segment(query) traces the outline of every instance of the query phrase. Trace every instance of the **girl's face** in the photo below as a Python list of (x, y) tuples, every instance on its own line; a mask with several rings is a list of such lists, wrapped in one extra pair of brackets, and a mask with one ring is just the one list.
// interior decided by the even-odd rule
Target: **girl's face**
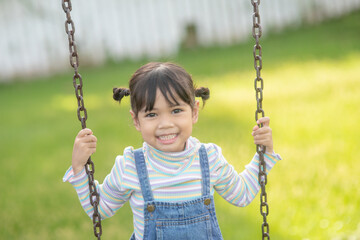
[(136, 129), (142, 134), (143, 140), (153, 147), (161, 151), (168, 152), (179, 152), (184, 150), (187, 139), (191, 136), (193, 123), (194, 125), (198, 119), (199, 101), (195, 102), (194, 108), (192, 108), (180, 98), (176, 96), (176, 100), (180, 105), (171, 105), (164, 97), (158, 88), (156, 95), (156, 98), (153, 110), (145, 112), (145, 108), (139, 111), (137, 118), (132, 110), (130, 112)]

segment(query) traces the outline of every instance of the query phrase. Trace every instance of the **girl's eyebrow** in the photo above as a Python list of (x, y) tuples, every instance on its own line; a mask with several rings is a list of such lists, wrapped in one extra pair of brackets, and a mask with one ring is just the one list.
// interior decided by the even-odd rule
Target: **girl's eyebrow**
[(180, 103), (169, 103), (169, 106), (172, 107), (182, 106), (186, 106), (186, 103), (182, 102), (178, 102)]
[(145, 111), (145, 108), (144, 108), (138, 112), (144, 112), (145, 113), (155, 111), (159, 109), (155, 108), (154, 108), (150, 110)]
[(170, 107), (174, 107), (181, 106), (181, 104), (175, 104), (177, 103), (173, 104), (169, 104), (168, 106)]
[[(186, 103), (182, 102), (178, 103), (168, 103), (168, 106), (172, 108), (173, 107), (183, 107), (187, 105)], [(155, 107), (154, 107), (150, 110), (145, 111), (145, 108), (142, 109), (138, 112), (147, 112), (156, 111), (159, 109)]]

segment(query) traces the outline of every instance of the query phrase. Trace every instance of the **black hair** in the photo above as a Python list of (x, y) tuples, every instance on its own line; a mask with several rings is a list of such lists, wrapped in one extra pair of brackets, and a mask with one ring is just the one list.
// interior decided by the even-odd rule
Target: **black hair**
[(131, 99), (131, 107), (137, 118), (138, 112), (145, 107), (145, 112), (153, 109), (155, 102), (157, 89), (159, 89), (169, 104), (173, 105), (177, 105), (179, 104), (176, 99), (178, 97), (193, 108), (195, 103), (195, 97), (201, 97), (204, 105), (210, 94), (209, 89), (203, 87), (199, 88), (195, 88), (192, 78), (185, 70), (185, 69), (175, 64), (167, 62), (164, 63), (160, 62), (151, 62), (144, 65), (137, 70), (132, 76), (129, 82), (129, 89), (123, 88), (113, 88), (113, 98), (120, 103), (123, 97), (130, 95)]

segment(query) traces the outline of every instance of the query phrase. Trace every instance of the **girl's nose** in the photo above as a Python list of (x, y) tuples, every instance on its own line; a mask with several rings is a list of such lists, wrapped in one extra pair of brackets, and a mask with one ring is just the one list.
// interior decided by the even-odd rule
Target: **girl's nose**
[(158, 125), (158, 128), (162, 129), (169, 128), (173, 127), (174, 125), (173, 121), (170, 119), (172, 118), (166, 117), (165, 116), (161, 118)]

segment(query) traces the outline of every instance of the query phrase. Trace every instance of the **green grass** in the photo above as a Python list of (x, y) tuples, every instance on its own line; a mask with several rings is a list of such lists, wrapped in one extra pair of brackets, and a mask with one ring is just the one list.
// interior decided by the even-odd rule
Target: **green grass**
[[(281, 154), (283, 159), (270, 174), (267, 188), (270, 211), (269, 217), (271, 238), (279, 240), (292, 239), (360, 239), (360, 204), (358, 166), (359, 153), (358, 148), (360, 131), (358, 125), (360, 118), (359, 98), (360, 94), (360, 12), (315, 26), (289, 30), (262, 38), (264, 68), (262, 72), (265, 81), (264, 98), (265, 114), (271, 117), (275, 150)], [(66, 73), (52, 77), (0, 85), (0, 101), (1, 105), (0, 122), (0, 188), (1, 192), (0, 203), (0, 239), (93, 239), (92, 223), (83, 211), (70, 184), (62, 183), (62, 176), (70, 164), (73, 140), (80, 126), (76, 116), (76, 103), (72, 82), (72, 74), (70, 70)], [(221, 146), (228, 160), (240, 172), (255, 152), (250, 133), (254, 124), (255, 98), (253, 86), (254, 73), (252, 54), (253, 40), (243, 44), (224, 48), (217, 47), (181, 52), (176, 58), (167, 59), (181, 64), (192, 74), (197, 84), (211, 87), (211, 98), (201, 112), (193, 134), (203, 142), (213, 142)], [(130, 76), (145, 61), (135, 62), (112, 63), (100, 68), (80, 68), (84, 79), (85, 103), (88, 110), (88, 127), (92, 128), (98, 138), (98, 149), (93, 159), (96, 163), (96, 178), (102, 180), (110, 170), (116, 155), (121, 154), (125, 147), (131, 145), (137, 147), (141, 146), (141, 138), (131, 124), (128, 98), (120, 106), (112, 100), (112, 87), (126, 84)], [(259, 211), (259, 197), (247, 208), (236, 208), (217, 197), (217, 214), (225, 239), (260, 239), (261, 219)], [(127, 205), (112, 218), (103, 221), (103, 239), (128, 239), (132, 231), (132, 218), (130, 209)]]

